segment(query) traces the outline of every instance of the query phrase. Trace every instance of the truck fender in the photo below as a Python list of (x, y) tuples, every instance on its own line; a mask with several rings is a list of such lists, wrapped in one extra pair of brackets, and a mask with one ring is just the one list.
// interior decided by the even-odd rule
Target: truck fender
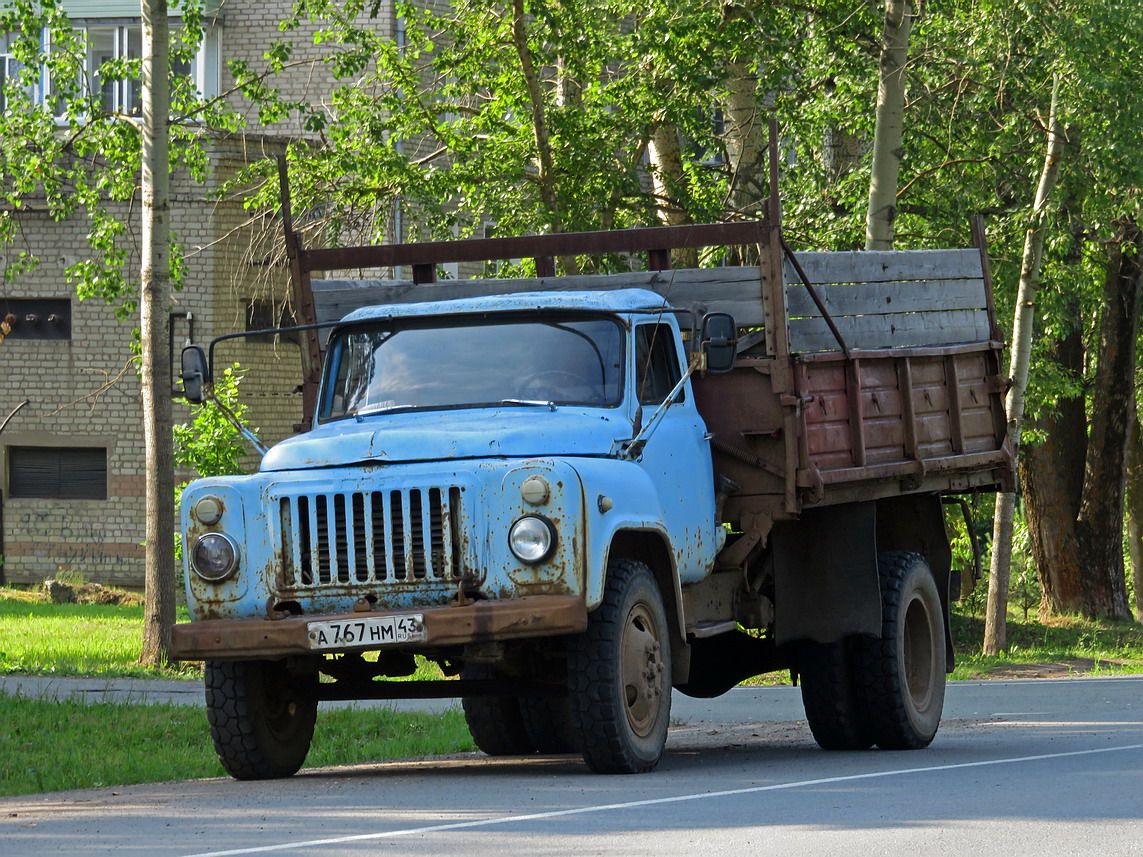
[(681, 584), (669, 538), (664, 530), (654, 530), (623, 530), (615, 534), (608, 551), (606, 563), (612, 556), (639, 560), (650, 568), (658, 585), (669, 624), (673, 683), (686, 683), (689, 677), (690, 651), (686, 635)]
[(642, 468), (632, 463), (589, 459), (573, 464), (583, 484), (585, 511), (585, 567), (584, 594), (587, 610), (592, 611), (602, 602), (607, 564), (612, 555), (644, 561), (651, 569), (659, 585), (667, 615), (675, 617), (671, 624), (672, 664), (676, 680), (686, 675), (689, 662), (689, 650), (686, 644), (681, 585), (676, 548), (666, 527), (658, 495), (653, 482)]

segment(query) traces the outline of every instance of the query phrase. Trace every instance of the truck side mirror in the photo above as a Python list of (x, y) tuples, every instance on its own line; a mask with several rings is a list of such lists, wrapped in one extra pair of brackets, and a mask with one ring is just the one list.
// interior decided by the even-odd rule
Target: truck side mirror
[(736, 354), (737, 340), (737, 328), (733, 317), (727, 313), (706, 313), (703, 319), (700, 340), (702, 350), (706, 355), (706, 371), (715, 374), (729, 373), (733, 368)]
[(183, 383), (184, 395), (188, 402), (195, 404), (202, 404), (205, 400), (204, 387), (211, 379), (206, 355), (204, 349), (197, 345), (188, 345), (181, 352), (181, 373), (180, 377)]

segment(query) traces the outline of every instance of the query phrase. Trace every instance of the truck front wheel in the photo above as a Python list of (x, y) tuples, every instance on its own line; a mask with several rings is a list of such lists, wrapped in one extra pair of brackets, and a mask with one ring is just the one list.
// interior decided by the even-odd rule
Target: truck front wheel
[(588, 629), (568, 642), (569, 687), (572, 713), (584, 761), (596, 773), (639, 773), (653, 769), (661, 757), (669, 723), (672, 686), (668, 626), (660, 592), (650, 569), (639, 561), (620, 559), (609, 562), (603, 602), (589, 617)]
[(236, 779), (245, 780), (291, 777), (302, 766), (311, 744), (316, 718), (317, 699), (305, 687), (306, 681), (291, 675), (282, 662), (262, 661), (242, 662), (206, 662), (205, 667), (205, 684), (207, 713), (215, 749), (225, 770)]
[(883, 625), (881, 639), (864, 638), (856, 649), (857, 660), (856, 687), (860, 706), (874, 742), (883, 749), (918, 749), (928, 746), (935, 736), (942, 715), (946, 678), (946, 657), (943, 612), (935, 580), (925, 559), (917, 553), (895, 551), (879, 554), (878, 561), (882, 595)]

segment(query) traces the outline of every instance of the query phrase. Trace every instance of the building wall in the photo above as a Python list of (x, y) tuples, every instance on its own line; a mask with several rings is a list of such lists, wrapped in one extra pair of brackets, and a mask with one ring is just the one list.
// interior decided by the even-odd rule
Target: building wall
[[(70, 298), (73, 318), (70, 341), (34, 341), (9, 337), (0, 343), (0, 423), (12, 414), (0, 437), (0, 581), (30, 585), (68, 570), (100, 583), (142, 587), (145, 472), (140, 387), (132, 357), (137, 316), (119, 322), (113, 308), (94, 298), (79, 302), (64, 270), (87, 254), (86, 221), (81, 217), (57, 224), (43, 213), (20, 211), (22, 244), (0, 249), (0, 255), (30, 251), (42, 260), (39, 269), (12, 282), (0, 282), (0, 320), (11, 298)], [(266, 261), (281, 256), (281, 224), (271, 216), (253, 217), (235, 201), (221, 201), (213, 194), (219, 182), (249, 161), (274, 155), (302, 133), (296, 119), (261, 128), (251, 107), (236, 95), (231, 102), (248, 115), (250, 133), (211, 144), (212, 179), (203, 187), (182, 176), (171, 177), (171, 224), (187, 260), (187, 281), (171, 302), (175, 376), (179, 350), (191, 338), (203, 345), (215, 336), (245, 329), (251, 299), (286, 304), (289, 272)], [(217, 354), (220, 368), (239, 361), (245, 374), (239, 389), (251, 424), (268, 444), (291, 434), (301, 415), (301, 357), (296, 342), (238, 342), (221, 345)], [(107, 449), (107, 500), (20, 499), (9, 496), (9, 449), (13, 446), (54, 447), (94, 446)], [(220, 89), (234, 85), (224, 62), (244, 58), (255, 70), (264, 68), (263, 52), (283, 36), (278, 25), (291, 9), (288, 0), (229, 0), (220, 6)], [(287, 98), (321, 104), (331, 88), (326, 67), (314, 61), (273, 80)], [(73, 0), (69, 13), (88, 22), (138, 15), (119, 2)], [(285, 35), (296, 44), (295, 59), (317, 59), (319, 49), (310, 44), (310, 29)], [(383, 2), (376, 26), (395, 33), (392, 4)], [(127, 270), (138, 270), (138, 232), (123, 240), (131, 255)], [(190, 412), (181, 398), (175, 398), (174, 421), (187, 421)], [(245, 464), (253, 470), (257, 460), (252, 454)], [(12, 413), (26, 398), (29, 404)]]
[[(80, 219), (57, 224), (43, 215), (23, 215), (24, 247), (40, 256), (42, 264), (35, 273), (0, 287), (0, 316), (9, 298), (71, 298), (73, 316), (71, 341), (33, 341), (9, 337), (0, 343), (0, 421), (25, 399), (30, 402), (13, 415), (0, 437), (4, 577), (8, 583), (32, 584), (68, 569), (96, 582), (134, 587), (142, 586), (145, 472), (140, 388), (133, 357), (135, 317), (119, 322), (113, 308), (98, 300), (77, 301), (63, 271), (83, 251), (86, 224)], [(255, 240), (263, 230), (280, 226), (270, 217), (253, 223), (237, 202), (219, 203), (209, 195), (210, 189), (176, 179), (172, 189), (172, 226), (188, 257), (186, 286), (172, 296), (176, 364), (190, 326), (182, 313), (190, 313), (194, 340), (204, 344), (213, 336), (245, 329), (247, 301), (257, 295), (282, 303), (288, 290), (286, 270), (260, 265), (265, 240)], [(301, 397), (295, 390), (302, 376), (298, 346), (287, 343), (238, 344), (219, 353), (220, 363), (240, 362), (247, 375), (240, 388), (252, 424), (270, 444), (290, 434), (301, 413)], [(10, 497), (8, 451), (11, 446), (93, 446), (107, 449), (107, 500), (18, 499)], [(222, 175), (243, 161), (248, 143), (238, 140), (217, 145), (211, 157)], [(175, 398), (175, 422), (187, 421), (190, 412), (181, 398)], [(129, 265), (137, 269), (139, 259), (133, 254)]]

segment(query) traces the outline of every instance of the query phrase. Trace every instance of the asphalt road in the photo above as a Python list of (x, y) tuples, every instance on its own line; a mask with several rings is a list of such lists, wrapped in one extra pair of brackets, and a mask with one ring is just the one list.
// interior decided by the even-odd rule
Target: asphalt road
[(0, 799), (0, 853), (6, 857), (53, 854), (223, 855), (289, 853), (312, 855), (539, 855), (557, 857), (656, 855), (925, 855), (1143, 855), (1143, 677), (957, 683), (949, 686), (945, 722), (932, 747), (922, 752), (827, 753), (816, 748), (801, 718), (797, 692), (789, 688), (739, 689), (717, 701), (679, 703), (666, 756), (653, 774), (627, 777), (594, 776), (571, 757), (491, 760), (478, 754), (318, 770), (273, 783), (202, 780)]

